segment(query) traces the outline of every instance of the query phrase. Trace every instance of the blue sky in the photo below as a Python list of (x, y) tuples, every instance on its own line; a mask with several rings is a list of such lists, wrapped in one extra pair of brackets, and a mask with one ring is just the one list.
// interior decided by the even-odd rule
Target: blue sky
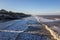
[(0, 0), (0, 9), (5, 9), (9, 11), (9, 10), (12, 11), (19, 12), (23, 12), (27, 14), (42, 15), (60, 15), (60, 0)]

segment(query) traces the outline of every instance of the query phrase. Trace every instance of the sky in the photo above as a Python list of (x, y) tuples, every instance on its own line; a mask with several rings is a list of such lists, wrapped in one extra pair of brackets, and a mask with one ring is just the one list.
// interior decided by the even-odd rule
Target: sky
[(9, 11), (18, 12), (22, 12), (27, 14), (40, 15), (60, 15), (60, 0), (0, 0), (0, 9), (4, 9)]

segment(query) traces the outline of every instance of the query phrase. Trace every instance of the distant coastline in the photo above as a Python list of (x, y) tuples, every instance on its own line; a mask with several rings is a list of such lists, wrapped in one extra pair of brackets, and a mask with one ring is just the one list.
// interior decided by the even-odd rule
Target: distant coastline
[(5, 9), (1, 9), (0, 12), (0, 20), (9, 20), (20, 19), (31, 16), (31, 15), (23, 13), (14, 12), (10, 11), (6, 11)]

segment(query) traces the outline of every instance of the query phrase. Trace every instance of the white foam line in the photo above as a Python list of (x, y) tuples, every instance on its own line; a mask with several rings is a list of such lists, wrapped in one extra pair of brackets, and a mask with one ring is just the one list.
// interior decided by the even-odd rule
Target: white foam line
[(19, 33), (23, 32), (25, 31), (21, 31), (9, 30), (0, 30), (0, 32), (8, 32)]

